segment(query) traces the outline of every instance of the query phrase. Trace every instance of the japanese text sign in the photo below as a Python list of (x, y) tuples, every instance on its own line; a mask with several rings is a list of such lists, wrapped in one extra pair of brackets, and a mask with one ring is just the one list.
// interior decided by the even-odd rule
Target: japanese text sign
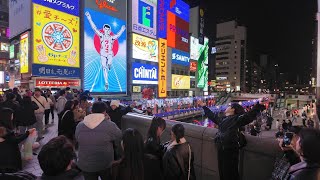
[(72, 78), (76, 78), (80, 77), (80, 72), (79, 68), (64, 67), (54, 66), (45, 65), (33, 64), (32, 67), (32, 74), (33, 76), (37, 76), (56, 77), (63, 77)]
[(20, 36), (20, 73), (28, 73), (29, 71), (29, 40), (29, 36), (28, 31)]
[(158, 41), (154, 39), (148, 38), (144, 36), (138, 35), (133, 33), (132, 37), (133, 51), (133, 58), (143, 60), (149, 61), (158, 62)]
[(158, 96), (161, 98), (165, 98), (167, 95), (167, 58), (167, 40), (159, 38), (159, 75), (158, 92)]
[(72, 67), (80, 67), (79, 58), (80, 53), (79, 50), (79, 26), (80, 22), (78, 17), (36, 4), (33, 4), (33, 15), (34, 19), (33, 26), (33, 59), (35, 64), (41, 64), (61, 66)]
[(80, 79), (61, 79), (43, 78), (37, 78), (35, 81), (36, 87), (79, 87), (80, 85)]
[(79, 0), (33, 0), (33, 2), (56, 10), (70, 14), (77, 16), (79, 16)]

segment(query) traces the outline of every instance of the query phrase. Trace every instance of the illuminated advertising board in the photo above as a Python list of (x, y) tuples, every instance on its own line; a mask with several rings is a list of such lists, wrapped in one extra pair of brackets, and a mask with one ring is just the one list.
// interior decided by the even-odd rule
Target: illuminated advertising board
[(167, 59), (167, 40), (159, 38), (159, 77), (158, 92), (158, 96), (161, 98), (163, 98), (167, 96)]
[(190, 58), (193, 60), (198, 60), (199, 56), (199, 48), (198, 50), (199, 44), (199, 39), (192, 36), (190, 36)]
[(172, 74), (172, 84), (171, 89), (190, 89), (190, 78), (189, 76), (185, 76), (181, 75)]
[(190, 62), (190, 71), (192, 72), (196, 72), (197, 68), (197, 63), (195, 62)]
[(71, 78), (75, 78), (80, 77), (80, 73), (79, 68), (66, 67), (56, 66), (52, 66), (40, 64), (33, 64), (32, 67), (32, 75), (35, 76), (54, 77), (60, 77)]
[(79, 16), (79, 0), (33, 0), (33, 2), (38, 4), (44, 6), (57, 10), (63, 12), (77, 16)]
[(147, 37), (132, 33), (132, 47), (133, 51), (132, 54), (133, 58), (143, 60), (155, 62), (158, 62), (158, 41)]
[(190, 54), (186, 52), (181, 51), (176, 49), (172, 49), (172, 63), (175, 64), (181, 65), (184, 66), (189, 66), (190, 64)]
[(11, 45), (10, 47), (9, 58), (11, 59), (15, 57), (14, 45)]
[(167, 12), (170, 12), (181, 19), (189, 23), (189, 16), (190, 14), (189, 9), (190, 9), (189, 5), (181, 0), (158, 0), (158, 33), (158, 38), (167, 38), (167, 22), (169, 19), (168, 15), (167, 17)]
[(10, 33), (9, 33), (7, 28), (7, 35), (10, 38), (17, 36), (31, 28), (31, 0), (10, 0), (6, 1), (2, 0), (1, 7), (6, 8), (7, 8), (5, 4), (6, 3), (10, 4), (9, 5), (9, 9), (8, 9), (9, 15), (9, 23)]
[(155, 65), (144, 64), (138, 63), (132, 63), (132, 83), (135, 84), (158, 84), (158, 67)]
[(174, 14), (168, 11), (167, 12), (167, 36), (168, 46), (174, 48), (184, 51), (189, 52), (189, 23), (178, 17)]
[(157, 13), (157, 0), (132, 0), (132, 31), (152, 38), (157, 38), (157, 25), (156, 27), (157, 21), (156, 23), (157, 19), (156, 17)]
[(1, 42), (0, 47), (0, 51), (5, 52), (9, 52), (9, 44), (7, 43)]
[(0, 84), (3, 84), (5, 81), (5, 75), (4, 71), (0, 71)]
[(199, 52), (198, 67), (197, 66), (198, 74), (198, 82), (197, 86), (198, 88), (202, 88), (206, 89), (208, 85), (208, 67), (207, 62), (208, 64), (208, 57), (209, 49), (208, 42), (209, 44), (208, 38), (205, 37), (204, 41), (204, 45), (198, 45), (201, 47)]
[[(102, 8), (97, 11), (90, 8), (85, 8), (84, 11), (85, 16), (84, 21), (84, 89), (94, 93), (117, 94), (126, 94), (127, 90), (127, 42), (126, 19), (122, 20), (108, 14), (111, 10), (107, 8), (102, 4)], [(107, 14), (101, 12), (109, 12)], [(126, 11), (121, 13), (126, 14)], [(126, 3), (122, 5), (126, 6)]]
[(34, 17), (33, 26), (33, 60), (34, 64), (38, 64), (58, 66), (73, 67), (80, 68), (79, 58), (80, 54), (79, 47), (79, 34), (80, 30), (79, 27), (80, 21), (79, 17), (78, 17), (37, 4), (33, 4), (33, 19)]
[(27, 32), (20, 36), (20, 73), (28, 73), (29, 71), (29, 40), (29, 33)]
[(61, 79), (43, 78), (37, 78), (35, 81), (35, 86), (38, 87), (79, 87), (80, 85), (80, 79)]
[(132, 92), (136, 93), (140, 93), (141, 91), (141, 86), (133, 86), (132, 88)]

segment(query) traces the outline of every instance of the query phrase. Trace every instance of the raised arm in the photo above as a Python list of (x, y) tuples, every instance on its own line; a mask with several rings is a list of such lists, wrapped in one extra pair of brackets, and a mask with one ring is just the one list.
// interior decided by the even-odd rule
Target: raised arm
[(125, 25), (123, 25), (118, 33), (113, 36), (112, 39), (115, 40), (119, 38), (125, 30), (126, 29)]
[(256, 104), (250, 111), (244, 114), (239, 116), (238, 119), (238, 123), (239, 127), (244, 126), (250, 123), (255, 120), (258, 114), (265, 109), (265, 106), (260, 104)]
[(95, 33), (99, 36), (103, 36), (103, 34), (98, 30), (96, 26), (92, 20), (90, 13), (87, 11), (85, 14), (89, 22), (91, 27)]
[(198, 103), (201, 107), (202, 105), (202, 107), (204, 111), (206, 116), (216, 124), (219, 125), (221, 121), (222, 120), (218, 117), (218, 113), (214, 113), (207, 107), (205, 103), (200, 100), (199, 99)]

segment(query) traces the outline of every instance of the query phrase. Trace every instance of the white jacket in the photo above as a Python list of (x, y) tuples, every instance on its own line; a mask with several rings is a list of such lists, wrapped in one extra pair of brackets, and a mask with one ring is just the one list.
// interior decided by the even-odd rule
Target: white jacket
[(39, 96), (38, 98), (34, 96), (32, 96), (31, 100), (37, 104), (39, 108), (40, 109), (35, 110), (36, 115), (37, 114), (42, 113), (44, 113), (45, 109), (45, 106), (47, 102), (45, 98), (43, 96)]
[(51, 104), (53, 103), (51, 99), (50, 98), (46, 98), (45, 109), (47, 109), (45, 110), (50, 109)]

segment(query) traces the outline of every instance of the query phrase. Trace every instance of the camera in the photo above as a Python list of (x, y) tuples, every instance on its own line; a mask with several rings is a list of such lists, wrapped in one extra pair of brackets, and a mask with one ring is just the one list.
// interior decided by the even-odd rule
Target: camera
[(291, 141), (293, 137), (293, 133), (291, 132), (286, 132), (283, 138), (283, 141), (282, 146), (284, 147), (291, 144)]

